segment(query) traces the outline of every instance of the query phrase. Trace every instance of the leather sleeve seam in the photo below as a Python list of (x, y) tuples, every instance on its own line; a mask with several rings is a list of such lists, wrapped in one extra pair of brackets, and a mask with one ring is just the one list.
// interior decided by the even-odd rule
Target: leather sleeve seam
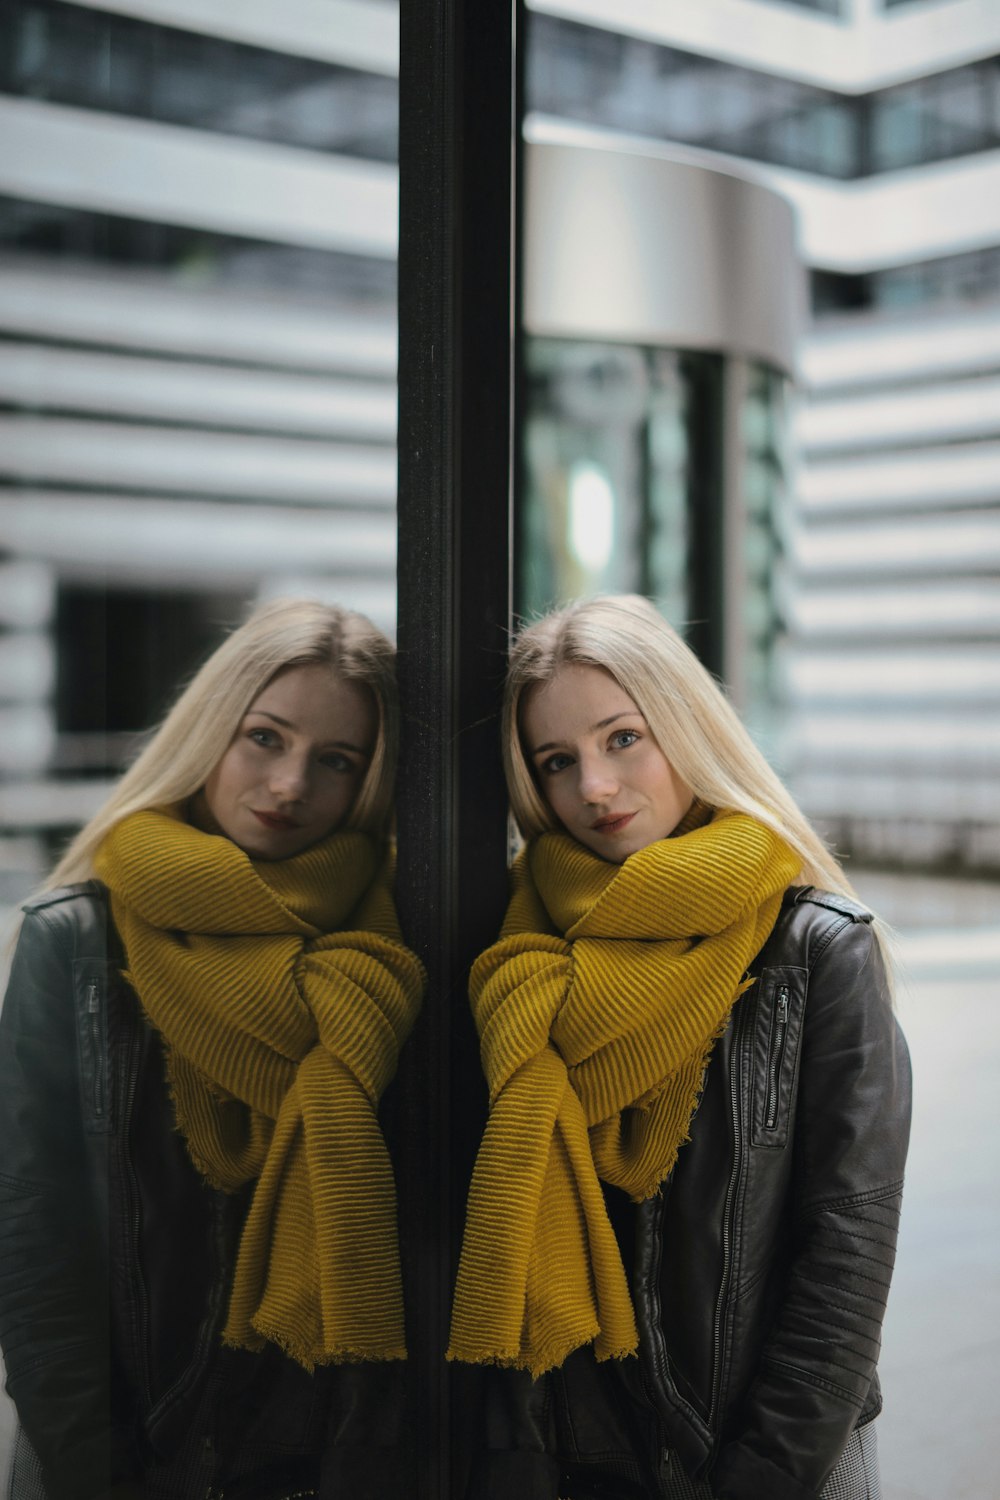
[(898, 1195), (902, 1192), (903, 1178), (890, 1184), (871, 1189), (866, 1192), (833, 1199), (820, 1200), (800, 1210), (799, 1220), (810, 1218), (838, 1209), (844, 1209), (867, 1203), (877, 1203)]
[(45, 1185), (32, 1179), (19, 1178), (13, 1177), (0, 1171), (0, 1186), (9, 1189), (20, 1198), (33, 1198), (45, 1191)]
[(765, 1355), (761, 1362), (770, 1368), (781, 1371), (802, 1383), (824, 1390), (843, 1399), (860, 1410), (864, 1400), (835, 1382), (827, 1380), (820, 1376), (812, 1374), (798, 1367)]

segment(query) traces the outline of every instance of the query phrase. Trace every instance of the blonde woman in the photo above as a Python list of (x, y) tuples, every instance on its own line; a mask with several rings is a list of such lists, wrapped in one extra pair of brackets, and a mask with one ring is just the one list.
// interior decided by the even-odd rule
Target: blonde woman
[(712, 678), (646, 600), (616, 596), (573, 605), (525, 629), (512, 648), (503, 743), (513, 811), (528, 845), (514, 866), (512, 898), (499, 941), (475, 963), (470, 988), (492, 1108), (472, 1182), (453, 1316), (451, 1358), (512, 1368), (495, 1377), (484, 1447), (470, 1491), (479, 1500), (640, 1500), (873, 1500), (880, 1493), (872, 1423), (881, 1403), (875, 1365), (893, 1258), (909, 1120), (909, 1059), (893, 1015), (880, 936), (837, 864), (761, 756)]
[(0, 1025), (0, 1324), (9, 1390), (20, 1418), (10, 1488), (12, 1500), (226, 1495), (266, 1500), (288, 1495), (381, 1496), (396, 1482), (399, 1365), (405, 1351), (392, 1172), (375, 1111), (419, 1006), (423, 972), (401, 941), (389, 887), (388, 841), (398, 722), (391, 645), (363, 615), (307, 601), (281, 601), (260, 609), (212, 655), (101, 810), (73, 842), (41, 895), (26, 905)]

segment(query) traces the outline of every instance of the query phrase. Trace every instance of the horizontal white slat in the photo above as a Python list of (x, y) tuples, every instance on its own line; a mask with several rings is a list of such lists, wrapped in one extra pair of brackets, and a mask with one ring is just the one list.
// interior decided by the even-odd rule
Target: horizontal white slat
[(881, 384), (909, 385), (917, 381), (1000, 371), (1000, 308), (983, 307), (973, 315), (910, 315), (905, 322), (896, 322), (877, 315), (866, 317), (855, 315), (844, 325), (819, 328), (804, 340), (799, 366), (806, 386), (816, 394), (839, 388), (865, 388)]
[(55, 743), (55, 729), (51, 710), (44, 704), (32, 703), (13, 706), (0, 705), (0, 774), (34, 774), (47, 763)]
[[(30, 559), (7, 559), (0, 563), (0, 626), (16, 630), (34, 630), (51, 622), (55, 608), (55, 580), (51, 568)], [(0, 512), (5, 501), (0, 496)]]
[(0, 701), (22, 703), (44, 702), (50, 695), (55, 684), (56, 666), (53, 639), (47, 632), (37, 631), (0, 632)]
[(960, 585), (931, 580), (918, 586), (887, 585), (883, 587), (861, 584), (852, 587), (816, 588), (797, 592), (790, 603), (790, 618), (794, 629), (806, 639), (828, 636), (871, 643), (898, 636), (943, 638), (961, 636), (995, 640), (1000, 634), (1000, 585), (974, 579)]
[(110, 272), (73, 263), (40, 263), (27, 258), (0, 256), (0, 329), (15, 335), (262, 365), (395, 378), (396, 328), (394, 319), (381, 313), (364, 315), (338, 307), (264, 292), (238, 291), (229, 287), (190, 287), (171, 282), (166, 276), (123, 269)]
[(1000, 442), (960, 444), (924, 452), (869, 456), (861, 459), (813, 460), (798, 474), (797, 497), (805, 510), (881, 508), (899, 510), (930, 505), (956, 506), (1000, 497)]
[(945, 385), (929, 385), (901, 392), (875, 393), (811, 402), (799, 410), (795, 426), (798, 442), (807, 454), (813, 450), (859, 450), (906, 445), (921, 447), (957, 441), (1000, 437), (1000, 376), (985, 376)]
[(0, 472), (18, 480), (92, 487), (148, 490), (155, 493), (209, 494), (248, 499), (283, 499), (289, 503), (393, 506), (396, 487), (396, 457), (393, 449), (278, 437), (186, 431), (111, 422), (0, 415)]
[[(6, 785), (0, 784), (0, 826), (12, 829), (35, 829), (80, 826), (96, 813), (109, 795), (115, 784), (112, 780), (47, 781), (33, 778)], [(37, 763), (32, 769), (37, 777)]]
[(851, 817), (861, 819), (927, 819), (935, 821), (994, 821), (1000, 818), (1000, 779), (963, 774), (948, 778), (939, 774), (922, 776), (918, 773), (859, 772), (855, 769), (850, 772), (799, 771), (792, 779), (794, 795), (805, 811), (813, 818)]
[(397, 247), (397, 170), (389, 164), (359, 161), (305, 150), (20, 98), (0, 97), (0, 192), (23, 198), (162, 223), (180, 224), (249, 238), (392, 259)]
[(994, 567), (1000, 568), (1000, 511), (897, 519), (890, 523), (857, 522), (817, 525), (799, 529), (794, 536), (794, 555), (803, 576), (833, 571), (848, 574), (927, 572), (941, 574), (982, 571)]
[(260, 601), (289, 597), (305, 597), (354, 609), (367, 616), (393, 639), (396, 627), (396, 581), (394, 571), (377, 578), (363, 577), (353, 573), (334, 576), (304, 571), (296, 574), (275, 573), (267, 575), (258, 591)]
[(70, 0), (76, 4), (125, 15), (157, 24), (228, 39), (250, 45), (389, 76), (398, 73), (398, 6), (388, 0), (281, 0), (280, 6), (272, 0), (192, 0)]
[(876, 9), (858, 0), (844, 0), (847, 17), (834, 17), (758, 0), (702, 0), (689, 4), (664, 4), (662, 0), (529, 0), (533, 10), (671, 46), (847, 93), (861, 93), (1000, 51), (1000, 14), (993, 0), (951, 0), (947, 4), (906, 6), (901, 11)]
[(983, 643), (944, 650), (929, 648), (920, 649), (874, 650), (868, 647), (847, 652), (811, 651), (801, 648), (792, 650), (785, 665), (785, 680), (793, 701), (829, 698), (870, 699), (883, 702), (917, 699), (939, 701), (974, 699), (981, 702), (1000, 699), (1000, 654), (995, 645)]
[(0, 404), (181, 423), (343, 437), (392, 443), (396, 432), (396, 386), (354, 382), (320, 376), (244, 370), (223, 366), (84, 352), (52, 346), (7, 345), (0, 355)]
[(842, 182), (778, 167), (761, 168), (767, 180), (789, 197), (800, 215), (802, 255), (810, 265), (844, 273), (865, 273), (995, 246), (1000, 230), (996, 208), (1000, 195), (1000, 151), (996, 149)]
[(832, 710), (822, 711), (817, 708), (793, 722), (788, 735), (789, 751), (794, 760), (851, 758), (858, 764), (911, 766), (930, 763), (951, 768), (978, 763), (1000, 775), (1000, 713), (935, 716), (926, 712), (878, 712), (869, 706), (863, 711)]
[(7, 492), (0, 510), (0, 546), (30, 558), (44, 560), (64, 578), (103, 578), (111, 585), (160, 582), (180, 588), (199, 588), (222, 582), (234, 587), (254, 584), (280, 573), (350, 580), (358, 575), (393, 577), (395, 558), (395, 525), (391, 512), (351, 514), (266, 506), (240, 507), (202, 501), (154, 501), (126, 497), (70, 496), (60, 492)]

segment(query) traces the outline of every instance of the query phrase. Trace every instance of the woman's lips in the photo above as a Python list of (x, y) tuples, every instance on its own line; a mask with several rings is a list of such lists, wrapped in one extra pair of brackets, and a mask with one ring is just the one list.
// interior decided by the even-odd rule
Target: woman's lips
[(624, 830), (632, 820), (636, 814), (632, 812), (619, 815), (612, 815), (598, 820), (591, 826), (593, 831), (603, 834), (615, 834)]
[(289, 831), (301, 826), (293, 820), (278, 814), (273, 814), (251, 809), (255, 817), (267, 828), (277, 831)]

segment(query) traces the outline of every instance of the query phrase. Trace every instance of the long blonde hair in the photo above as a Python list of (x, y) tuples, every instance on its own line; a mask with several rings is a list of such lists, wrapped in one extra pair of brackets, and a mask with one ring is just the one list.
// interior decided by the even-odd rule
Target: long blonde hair
[(45, 889), (91, 877), (96, 852), (109, 829), (135, 812), (184, 804), (200, 789), (225, 752), (249, 706), (277, 673), (289, 667), (318, 663), (347, 680), (369, 687), (377, 707), (378, 725), (374, 752), (345, 825), (377, 835), (385, 833), (390, 818), (398, 741), (398, 708), (392, 643), (363, 615), (341, 607), (308, 600), (286, 599), (261, 606), (222, 643), (199, 670), (98, 813), (78, 833), (46, 881)]
[(680, 637), (647, 600), (632, 594), (578, 601), (531, 624), (516, 638), (509, 661), (503, 716), (503, 755), (513, 813), (525, 839), (559, 826), (536, 783), (522, 746), (520, 716), (523, 695), (533, 685), (549, 682), (562, 665), (572, 663), (606, 669), (636, 703), (666, 759), (699, 800), (715, 808), (745, 812), (778, 833), (801, 858), (801, 878), (808, 883), (858, 899), (845, 874), (756, 746), (714, 679)]

